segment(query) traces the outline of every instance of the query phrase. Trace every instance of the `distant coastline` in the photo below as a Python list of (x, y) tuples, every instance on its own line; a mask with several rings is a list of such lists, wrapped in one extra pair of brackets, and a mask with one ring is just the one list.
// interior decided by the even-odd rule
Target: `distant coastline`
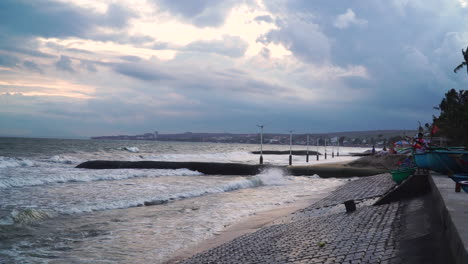
[[(309, 145), (316, 145), (318, 140), (320, 145), (324, 145), (326, 138), (327, 145), (342, 146), (384, 146), (399, 140), (405, 136), (412, 136), (417, 132), (414, 130), (375, 130), (371, 131), (361, 131), (341, 132), (325, 133), (303, 134), (293, 134), (293, 145), (307, 145), (307, 136), (309, 136)], [(160, 134), (156, 131), (153, 133), (148, 133), (137, 135), (98, 136), (90, 138), (94, 140), (138, 140), (161, 141), (199, 142), (226, 143), (257, 144), (261, 141), (259, 133), (242, 134), (224, 133), (196, 133), (192, 132), (169, 134)], [(263, 144), (273, 144), (286, 145), (290, 143), (290, 134), (266, 133), (263, 136)]]

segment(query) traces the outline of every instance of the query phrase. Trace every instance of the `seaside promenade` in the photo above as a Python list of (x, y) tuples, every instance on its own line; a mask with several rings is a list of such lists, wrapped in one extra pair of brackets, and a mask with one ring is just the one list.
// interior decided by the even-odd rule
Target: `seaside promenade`
[[(241, 236), (231, 241), (183, 260), (174, 260), (170, 263), (347, 263), (467, 263), (468, 227), (468, 211), (464, 208), (468, 201), (468, 193), (454, 193), (454, 182), (445, 175), (414, 175), (399, 185), (394, 184), (389, 174), (380, 174), (351, 181), (334, 191), (330, 195), (306, 208), (276, 220), (255, 232)], [(352, 212), (346, 212), (343, 202), (354, 199), (357, 209)]]

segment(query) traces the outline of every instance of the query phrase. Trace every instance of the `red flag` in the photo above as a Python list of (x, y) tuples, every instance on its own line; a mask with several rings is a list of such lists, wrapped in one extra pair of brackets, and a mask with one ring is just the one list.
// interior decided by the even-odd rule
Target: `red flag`
[(439, 131), (438, 125), (437, 127), (435, 124), (432, 126), (431, 135), (433, 135), (438, 131)]

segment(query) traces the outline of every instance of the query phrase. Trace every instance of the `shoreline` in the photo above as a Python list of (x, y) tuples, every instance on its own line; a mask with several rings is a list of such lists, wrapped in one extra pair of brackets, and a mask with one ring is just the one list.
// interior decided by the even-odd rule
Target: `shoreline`
[(212, 237), (202, 241), (196, 245), (183, 249), (174, 252), (173, 256), (163, 263), (168, 264), (172, 264), (177, 263), (185, 259), (212, 248), (219, 246), (235, 239), (241, 236), (252, 233), (272, 223), (281, 218), (289, 216), (299, 210), (306, 208), (325, 197), (342, 185), (332, 188), (328, 188), (324, 191), (318, 194), (312, 194), (306, 199), (299, 200), (295, 202), (270, 210), (259, 212), (254, 215), (244, 219), (241, 221), (233, 224)]

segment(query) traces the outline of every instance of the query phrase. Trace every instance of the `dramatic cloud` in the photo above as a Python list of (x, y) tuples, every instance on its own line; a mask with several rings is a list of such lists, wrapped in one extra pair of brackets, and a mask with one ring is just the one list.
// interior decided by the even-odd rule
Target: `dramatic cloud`
[(55, 65), (58, 70), (66, 71), (70, 72), (74, 72), (74, 70), (72, 66), (72, 62), (70, 58), (66, 56), (61, 56), (59, 61), (56, 62)]
[(0, 66), (13, 67), (14, 67), (18, 64), (19, 60), (18, 58), (13, 56), (7, 55), (0, 55)]
[(330, 2), (302, 0), (291, 1), (235, 0), (172, 1), (158, 0), (83, 1), (79, 0), (2, 0), (0, 7), (0, 135), (43, 136), (67, 136), (72, 137), (122, 133), (140, 133), (157, 129), (162, 132), (205, 131), (256, 132), (258, 123), (269, 123), (268, 132), (284, 132), (291, 129), (301, 132), (320, 132), (348, 130), (415, 128), (418, 121), (428, 122), (446, 91), (451, 88), (462, 89), (468, 85), (468, 76), (465, 71), (453, 73), (453, 68), (463, 61), (461, 50), (468, 45), (468, 7), (464, 1), (415, 0), (411, 1), (392, 0), (375, 2), (365, 0)]
[(339, 15), (336, 19), (334, 23), (334, 26), (341, 29), (347, 28), (349, 26), (353, 24), (360, 25), (366, 25), (367, 23), (367, 21), (362, 19), (358, 19), (352, 9), (347, 9), (346, 13)]
[(272, 43), (277, 44), (282, 44), (295, 55), (307, 62), (314, 63), (321, 63), (327, 60), (330, 56), (330, 52), (331, 44), (329, 39), (322, 31), (318, 25), (311, 22), (296, 20), (290, 21), (282, 21), (280, 24), (280, 29), (273, 30), (262, 36), (257, 40), (260, 42), (266, 44)]
[(215, 53), (231, 57), (239, 57), (243, 56), (248, 47), (248, 43), (240, 38), (236, 36), (230, 36), (224, 35), (221, 40), (203, 41), (196, 41), (189, 44), (184, 48), (189, 51), (194, 51), (211, 53)]
[(27, 1), (23, 0), (2, 0), (0, 3), (0, 31), (2, 31), (16, 35), (54, 37), (64, 37), (77, 36), (86, 37), (91, 30), (97, 27), (122, 28), (126, 26), (129, 19), (134, 16), (124, 8), (114, 4), (110, 4), (104, 14), (88, 9), (59, 2), (48, 0)]
[(236, 0), (198, 0), (200, 1), (184, 0), (175, 1), (169, 0), (153, 0), (158, 7), (184, 19), (199, 27), (206, 27), (210, 26), (214, 27), (222, 25), (226, 18), (226, 16), (232, 7), (240, 3)]
[(40, 73), (44, 73), (43, 72), (40, 68), (34, 61), (29, 61), (27, 60), (23, 62), (23, 65), (26, 69)]

